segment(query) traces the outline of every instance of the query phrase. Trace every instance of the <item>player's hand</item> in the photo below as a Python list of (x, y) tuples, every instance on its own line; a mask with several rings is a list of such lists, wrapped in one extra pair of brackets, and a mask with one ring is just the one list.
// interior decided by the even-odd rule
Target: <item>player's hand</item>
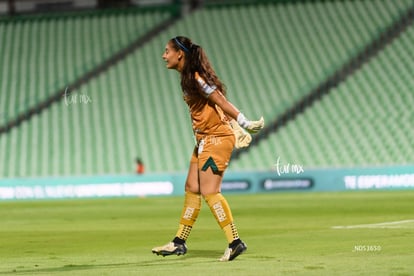
[(246, 128), (247, 131), (251, 133), (256, 133), (262, 129), (263, 129), (264, 125), (264, 120), (262, 116), (258, 121), (250, 121), (250, 123)]
[(262, 116), (258, 121), (251, 121), (246, 118), (242, 113), (239, 113), (237, 119), (238, 124), (245, 129), (250, 133), (256, 133), (261, 130), (264, 126), (264, 120)]
[(236, 149), (248, 147), (252, 139), (251, 135), (247, 132), (241, 127), (239, 125), (235, 120), (231, 120), (230, 123), (231, 126), (236, 139), (235, 144)]

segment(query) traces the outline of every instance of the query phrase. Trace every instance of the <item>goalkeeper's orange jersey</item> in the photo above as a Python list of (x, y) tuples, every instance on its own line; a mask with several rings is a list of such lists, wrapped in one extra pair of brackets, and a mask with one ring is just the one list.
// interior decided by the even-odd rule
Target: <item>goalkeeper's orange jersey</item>
[[(203, 94), (190, 95), (184, 92), (184, 99), (189, 107), (192, 121), (193, 130), (196, 137), (197, 141), (204, 136), (209, 135), (225, 136), (230, 135), (234, 135), (230, 126), (227, 118), (221, 108), (208, 100), (209, 95), (215, 91), (217, 87), (208, 85), (196, 72), (196, 79), (201, 87)], [(220, 91), (216, 91), (216, 93), (221, 93)]]

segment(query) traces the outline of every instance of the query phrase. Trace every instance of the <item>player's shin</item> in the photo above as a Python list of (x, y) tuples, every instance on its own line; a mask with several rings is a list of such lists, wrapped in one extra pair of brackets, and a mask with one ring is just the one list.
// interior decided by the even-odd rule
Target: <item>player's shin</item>
[(176, 243), (184, 243), (189, 236), (192, 228), (197, 218), (200, 211), (201, 205), (201, 195), (190, 192), (186, 192), (185, 195), (184, 205), (181, 216), (180, 221), (179, 228), (176, 234), (174, 241)]
[(239, 240), (239, 237), (237, 229), (233, 222), (233, 217), (228, 203), (221, 193), (216, 193), (218, 194), (206, 195), (205, 198), (206, 202), (221, 228), (222, 228), (224, 232), (229, 244), (236, 240)]

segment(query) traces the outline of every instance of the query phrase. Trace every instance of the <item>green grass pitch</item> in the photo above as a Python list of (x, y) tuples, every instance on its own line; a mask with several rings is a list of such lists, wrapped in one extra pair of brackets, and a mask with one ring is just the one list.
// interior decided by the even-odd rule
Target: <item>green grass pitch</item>
[(361, 192), (316, 193), (278, 193), (247, 195), (226, 195), (231, 207), (241, 236), (248, 246), (248, 250), (233, 262), (221, 263), (217, 260), (223, 253), (227, 245), (224, 234), (214, 219), (204, 201), (200, 216), (187, 243), (189, 250), (187, 255), (162, 257), (151, 254), (151, 248), (169, 242), (176, 233), (183, 197), (126, 198), (75, 200), (0, 202), (0, 275), (414, 275), (414, 191), (365, 191)]

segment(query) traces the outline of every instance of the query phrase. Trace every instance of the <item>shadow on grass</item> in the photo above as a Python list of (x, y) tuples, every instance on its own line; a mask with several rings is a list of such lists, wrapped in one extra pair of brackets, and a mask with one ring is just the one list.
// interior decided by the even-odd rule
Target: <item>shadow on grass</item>
[(191, 260), (191, 264), (197, 263), (216, 262), (222, 256), (223, 252), (216, 250), (199, 250), (191, 249), (186, 255), (182, 256), (168, 256), (164, 257), (160, 256), (154, 256), (154, 260), (141, 262), (136, 263), (139, 266), (156, 266), (169, 265), (173, 262), (176, 265), (180, 263), (185, 264), (187, 260)]
[(61, 267), (37, 268), (30, 268), (20, 267), (10, 271), (6, 271), (0, 272), (0, 275), (8, 275), (12, 274), (19, 275), (31, 275), (39, 273), (43, 274), (44, 273), (65, 272), (69, 272), (86, 270), (90, 270), (104, 268), (112, 268), (129, 267), (133, 267), (137, 265), (136, 263), (115, 263), (113, 264), (97, 264), (93, 265), (85, 264), (71, 264), (65, 265)]
[(205, 258), (218, 259), (223, 255), (224, 251), (214, 250), (191, 250), (191, 252), (189, 252), (189, 257), (196, 258), (194, 257), (201, 258)]
[(51, 267), (45, 268), (35, 267), (31, 268), (22, 266), (9, 271), (0, 271), (0, 275), (8, 275), (12, 274), (19, 275), (28, 275), (59, 272), (71, 272), (91, 270), (100, 269), (134, 268), (139, 269), (139, 267), (163, 266), (167, 266), (173, 263), (176, 265), (181, 263), (185, 266), (186, 260), (191, 260), (191, 264), (197, 263), (216, 262), (223, 252), (216, 250), (193, 250), (184, 256), (169, 256), (163, 257), (154, 255), (152, 260), (139, 261), (135, 262), (123, 263), (95, 264), (69, 264), (59, 267)]

